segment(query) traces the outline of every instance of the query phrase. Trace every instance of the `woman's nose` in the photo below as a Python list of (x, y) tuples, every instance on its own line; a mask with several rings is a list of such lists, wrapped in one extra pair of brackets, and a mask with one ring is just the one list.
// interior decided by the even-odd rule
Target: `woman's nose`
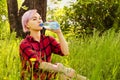
[(41, 20), (38, 20), (39, 23), (41, 23)]
[(39, 23), (42, 23), (44, 21), (40, 20), (39, 19)]

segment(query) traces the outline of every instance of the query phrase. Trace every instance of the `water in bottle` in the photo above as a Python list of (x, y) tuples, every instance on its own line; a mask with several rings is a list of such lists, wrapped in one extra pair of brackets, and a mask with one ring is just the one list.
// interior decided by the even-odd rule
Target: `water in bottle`
[(55, 30), (60, 28), (60, 24), (59, 26), (58, 22), (54, 21), (49, 22), (41, 23), (40, 26), (43, 27), (47, 29), (54, 29)]

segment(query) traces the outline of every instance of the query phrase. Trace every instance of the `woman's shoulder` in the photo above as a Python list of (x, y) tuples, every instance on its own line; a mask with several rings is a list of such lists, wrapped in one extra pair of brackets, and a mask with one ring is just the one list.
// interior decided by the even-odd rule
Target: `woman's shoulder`
[(22, 39), (20, 43), (20, 46), (26, 45), (30, 45), (30, 44), (26, 39)]
[(20, 44), (23, 44), (27, 42), (25, 39), (22, 39), (20, 42)]
[(21, 40), (20, 44), (25, 44), (30, 43), (33, 39), (34, 38), (28, 35), (23, 39)]

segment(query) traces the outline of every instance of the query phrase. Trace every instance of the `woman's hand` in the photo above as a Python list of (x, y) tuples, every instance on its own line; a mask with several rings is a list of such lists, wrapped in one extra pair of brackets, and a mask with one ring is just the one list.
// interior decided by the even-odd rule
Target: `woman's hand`
[(56, 64), (58, 68), (58, 71), (63, 73), (67, 76), (71, 78), (75, 76), (75, 70), (71, 68), (66, 68), (63, 64), (59, 63)]
[(75, 70), (71, 68), (66, 68), (64, 74), (69, 77), (71, 78), (75, 77)]
[(62, 32), (61, 29), (55, 29), (57, 30), (52, 29), (48, 29), (48, 30), (57, 34), (61, 33)]
[(59, 63), (56, 63), (58, 71), (59, 72), (64, 72), (65, 68), (63, 65), (64, 64)]

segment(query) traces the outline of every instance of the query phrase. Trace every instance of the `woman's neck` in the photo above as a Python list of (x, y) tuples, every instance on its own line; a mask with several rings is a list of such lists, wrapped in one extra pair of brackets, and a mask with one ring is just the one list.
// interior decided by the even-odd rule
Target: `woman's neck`
[(41, 35), (40, 37), (41, 34), (40, 31), (31, 31), (30, 34), (30, 36), (32, 36), (34, 40), (40, 42)]

